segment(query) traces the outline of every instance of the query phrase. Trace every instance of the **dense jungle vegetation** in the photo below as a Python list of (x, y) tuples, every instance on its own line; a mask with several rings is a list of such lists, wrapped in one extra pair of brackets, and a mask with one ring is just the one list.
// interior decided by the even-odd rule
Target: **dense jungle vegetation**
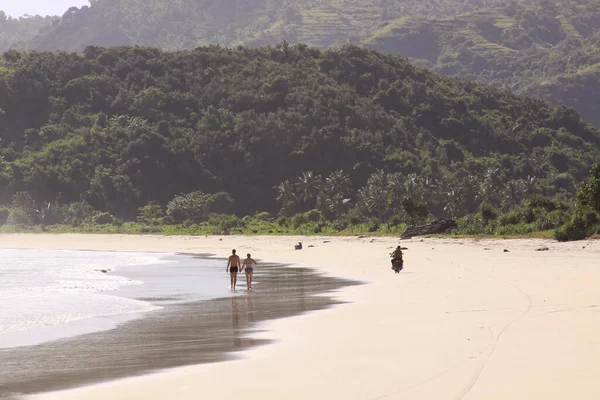
[(556, 228), (569, 221), (578, 184), (588, 178), (591, 166), (600, 159), (600, 132), (580, 119), (575, 109), (517, 96), (503, 90), (455, 78), (446, 78), (410, 64), (405, 59), (352, 46), (325, 51), (284, 43), (274, 47), (250, 48), (201, 47), (191, 51), (169, 52), (140, 47), (105, 48), (90, 46), (82, 53), (45, 53), (10, 51), (3, 54), (0, 63), (0, 154), (3, 165), (0, 174), (0, 218), (10, 225), (63, 224), (74, 226), (137, 221), (148, 226), (178, 224), (198, 231), (203, 224), (218, 227), (220, 233), (247, 229), (253, 220), (302, 232), (344, 232), (356, 225), (370, 231), (390, 231), (435, 217), (463, 217), (459, 227), (462, 232), (522, 233)]
[[(574, 107), (585, 120), (600, 127), (599, 97), (600, 67), (600, 2), (596, 0), (425, 0), (378, 1), (354, 0), (295, 1), (283, 0), (227, 0), (216, 2), (205, 0), (93, 0), (90, 7), (71, 8), (58, 20), (26, 19), (19, 24), (13, 19), (8, 37), (1, 33), (7, 25), (0, 22), (0, 51), (14, 46), (19, 49), (81, 51), (88, 45), (115, 46), (136, 44), (170, 50), (192, 49), (198, 46), (211, 44), (256, 46), (277, 44), (284, 40), (292, 44), (303, 43), (311, 47), (325, 48), (351, 42), (384, 52), (408, 57), (416, 63), (446, 75), (457, 76), (506, 88), (516, 93), (531, 96)], [(43, 30), (37, 35), (32, 35), (33, 28)]]

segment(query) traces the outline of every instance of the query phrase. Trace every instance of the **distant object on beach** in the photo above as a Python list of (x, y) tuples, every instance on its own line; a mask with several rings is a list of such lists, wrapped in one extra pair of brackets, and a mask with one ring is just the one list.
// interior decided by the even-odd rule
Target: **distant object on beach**
[(422, 226), (408, 228), (401, 236), (402, 239), (409, 239), (416, 236), (420, 236), (430, 234), (437, 234), (450, 233), (452, 229), (456, 228), (458, 226), (454, 220), (449, 220), (441, 219)]
[(537, 249), (535, 250), (537, 251), (549, 251), (549, 248), (544, 246), (545, 247), (541, 247)]
[(294, 247), (295, 250), (302, 250), (303, 248), (302, 242), (298, 242)]

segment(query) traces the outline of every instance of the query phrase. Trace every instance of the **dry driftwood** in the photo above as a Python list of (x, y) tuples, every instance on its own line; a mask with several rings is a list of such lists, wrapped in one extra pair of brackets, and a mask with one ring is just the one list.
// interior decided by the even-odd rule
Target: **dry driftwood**
[(443, 220), (438, 220), (422, 226), (408, 228), (401, 236), (402, 239), (408, 239), (416, 236), (420, 236), (430, 234), (436, 234), (449, 233), (452, 229), (457, 227), (456, 221), (452, 220)]

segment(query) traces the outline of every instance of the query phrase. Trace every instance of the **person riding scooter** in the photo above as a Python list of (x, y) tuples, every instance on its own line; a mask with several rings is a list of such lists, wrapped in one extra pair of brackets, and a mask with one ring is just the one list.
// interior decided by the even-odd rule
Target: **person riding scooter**
[(392, 258), (391, 262), (392, 264), (392, 269), (397, 273), (399, 273), (403, 268), (403, 253), (401, 249), (401, 246), (397, 246), (397, 247), (390, 255)]

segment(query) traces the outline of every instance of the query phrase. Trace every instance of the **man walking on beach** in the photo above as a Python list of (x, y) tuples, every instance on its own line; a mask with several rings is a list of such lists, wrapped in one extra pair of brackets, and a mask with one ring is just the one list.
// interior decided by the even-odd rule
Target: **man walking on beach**
[(230, 288), (234, 290), (237, 282), (237, 276), (240, 265), (240, 260), (239, 256), (236, 255), (236, 250), (234, 249), (232, 250), (232, 254), (233, 255), (229, 256), (228, 263), (226, 269), (230, 274), (231, 287)]

